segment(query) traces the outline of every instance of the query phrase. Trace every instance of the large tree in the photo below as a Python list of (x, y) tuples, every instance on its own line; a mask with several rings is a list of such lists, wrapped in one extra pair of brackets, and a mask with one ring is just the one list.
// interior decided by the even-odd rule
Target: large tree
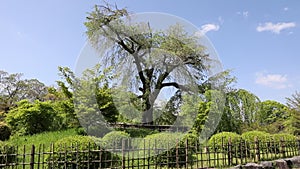
[(87, 28), (87, 34), (90, 41), (95, 48), (102, 49), (104, 59), (109, 66), (113, 66), (116, 72), (127, 73), (122, 80), (129, 81), (131, 85), (125, 87), (133, 92), (137, 92), (143, 103), (142, 108), (143, 112), (142, 119), (142, 123), (153, 124), (153, 106), (159, 94), (164, 88), (171, 87), (184, 91), (191, 89), (189, 86), (192, 81), (199, 85), (203, 82), (208, 69), (208, 54), (203, 46), (198, 43), (198, 38), (184, 31), (183, 27), (179, 25), (174, 25), (163, 31), (156, 31), (151, 28), (151, 23), (145, 23), (141, 22), (133, 24), (127, 24), (126, 20), (121, 17), (129, 17), (128, 13), (126, 9), (121, 9), (108, 5), (103, 6), (95, 6), (95, 9), (89, 15), (85, 24)]

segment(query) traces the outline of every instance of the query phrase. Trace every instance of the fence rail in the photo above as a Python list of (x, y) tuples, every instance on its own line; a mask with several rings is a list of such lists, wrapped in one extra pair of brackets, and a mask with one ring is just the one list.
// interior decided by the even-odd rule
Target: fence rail
[(190, 143), (187, 140), (179, 142), (173, 146), (168, 144), (163, 147), (158, 146), (159, 140), (155, 141), (154, 147), (144, 140), (139, 140), (145, 147), (139, 147), (133, 142), (129, 140), (124, 140), (119, 144), (115, 144), (111, 148), (104, 149), (100, 146), (94, 143), (90, 143), (86, 145), (75, 144), (67, 145), (57, 145), (51, 144), (50, 146), (40, 145), (36, 145), (17, 147), (0, 147), (0, 168), (7, 169), (73, 169), (116, 168), (120, 169), (151, 168), (203, 168), (212, 167), (221, 168), (251, 162), (256, 162), (296, 156), (300, 156), (300, 140), (294, 141), (268, 141), (264, 142), (259, 140), (252, 142), (240, 141), (232, 144), (230, 140), (222, 140), (222, 144), (213, 144), (209, 146), (208, 144)]

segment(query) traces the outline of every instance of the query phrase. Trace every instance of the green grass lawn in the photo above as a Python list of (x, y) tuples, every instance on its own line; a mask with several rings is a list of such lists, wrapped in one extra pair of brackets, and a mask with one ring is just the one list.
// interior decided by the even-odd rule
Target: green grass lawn
[(25, 145), (27, 147), (34, 145), (39, 146), (37, 145), (43, 144), (47, 147), (48, 146), (50, 146), (50, 144), (56, 142), (56, 141), (65, 137), (77, 135), (75, 129), (71, 129), (62, 131), (47, 132), (29, 136), (24, 136), (14, 137), (10, 138), (7, 142), (15, 146), (19, 146), (20, 147)]

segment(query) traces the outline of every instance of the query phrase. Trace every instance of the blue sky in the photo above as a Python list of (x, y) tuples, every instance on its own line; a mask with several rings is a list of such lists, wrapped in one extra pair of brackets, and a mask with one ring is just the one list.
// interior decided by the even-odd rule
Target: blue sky
[[(130, 11), (135, 13), (142, 12), (164, 12), (181, 17), (191, 22), (205, 32), (217, 51), (225, 69), (231, 69), (238, 80), (236, 87), (251, 91), (263, 100), (271, 99), (285, 103), (285, 97), (289, 97), (293, 93), (300, 90), (300, 70), (298, 66), (300, 62), (299, 52), (300, 36), (300, 1), (294, 0), (287, 1), (281, 0), (267, 0), (263, 1), (257, 0), (247, 1), (229, 0), (225, 1), (209, 0), (192, 0), (188, 1), (170, 0), (153, 0), (149, 1), (141, 0), (124, 0), (120, 1), (107, 1), (111, 3), (117, 3), (119, 7), (126, 7)], [(2, 0), (0, 4), (0, 60), (0, 69), (12, 73), (22, 72), (26, 78), (36, 78), (48, 85), (55, 84), (55, 80), (59, 80), (57, 66), (66, 66), (74, 68), (78, 56), (86, 40), (84, 22), (88, 12), (92, 10), (94, 4), (98, 4), (102, 1), (90, 0), (46, 0), (42, 1), (32, 0), (21, 1), (13, 0)]]

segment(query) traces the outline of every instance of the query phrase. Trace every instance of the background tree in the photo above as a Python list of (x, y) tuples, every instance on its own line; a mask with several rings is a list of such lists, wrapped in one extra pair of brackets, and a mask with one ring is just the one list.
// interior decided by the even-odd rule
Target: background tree
[(284, 122), (288, 119), (289, 115), (289, 108), (286, 106), (278, 102), (270, 100), (266, 100), (268, 101), (264, 101), (259, 104), (259, 109), (258, 113), (256, 117), (257, 121), (256, 119), (257, 126), (252, 126), (258, 130), (262, 130), (265, 131), (269, 133), (276, 133), (280, 132), (284, 130)]
[[(143, 101), (143, 110), (142, 123), (153, 123), (153, 107), (154, 103), (162, 89), (168, 87), (173, 87), (181, 90), (188, 89), (187, 83), (180, 83), (180, 77), (182, 82), (185, 81), (182, 77), (192, 78), (197, 83), (201, 83), (205, 76), (205, 72), (209, 66), (204, 63), (209, 58), (203, 46), (198, 44), (196, 37), (188, 35), (180, 25), (171, 27), (166, 31), (162, 32), (154, 31), (150, 28), (150, 23), (139, 23), (132, 25), (127, 25), (120, 17), (128, 17), (128, 12), (124, 9), (113, 8), (112, 6), (107, 5), (103, 6), (95, 6), (95, 9), (89, 15), (85, 24), (87, 28), (87, 34), (94, 47), (98, 49), (104, 46), (109, 46), (105, 51), (105, 60), (113, 67), (116, 72), (128, 73), (123, 80), (127, 80), (133, 84), (128, 86), (129, 90), (133, 92), (137, 90), (140, 94), (139, 96)], [(124, 69), (132, 68), (130, 71)]]
[(0, 111), (4, 111), (6, 114), (12, 108), (17, 105), (15, 103), (24, 99), (27, 99), (31, 101), (37, 100), (41, 100), (42, 101), (47, 93), (47, 89), (45, 85), (41, 82), (36, 79), (22, 79), (22, 74), (20, 73), (10, 74), (4, 71), (0, 71)]
[(118, 111), (114, 105), (113, 102), (111, 93), (112, 91), (107, 84), (109, 80), (113, 78), (110, 74), (110, 69), (103, 70), (99, 65), (95, 65), (92, 69), (88, 69), (84, 71), (80, 77), (75, 77), (75, 75), (69, 68), (65, 67), (61, 67), (59, 68), (61, 76), (63, 79), (63, 81), (57, 81), (68, 102), (72, 102), (72, 112), (70, 112), (71, 119), (78, 119), (79, 117), (80, 122), (86, 129), (90, 128), (90, 125), (95, 125), (101, 122), (108, 121), (106, 122), (112, 123), (116, 122), (118, 118)]
[(286, 122), (285, 124), (286, 128), (286, 131), (295, 135), (300, 135), (300, 94), (299, 92), (295, 92), (290, 98), (287, 98), (287, 104), (290, 109), (290, 116)]
[(40, 133), (46, 131), (50, 131), (59, 129), (60, 119), (59, 119), (50, 102), (41, 102), (37, 100), (33, 103), (30, 103), (30, 102), (26, 100), (21, 100), (23, 101), (17, 102), (18, 106), (15, 108), (10, 110), (8, 114), (7, 113), (6, 121), (12, 130), (13, 135), (14, 134), (21, 135), (30, 135)]
[(110, 74), (111, 69), (106, 69), (102, 70), (99, 64), (94, 67), (95, 68), (85, 70), (82, 75), (82, 77), (76, 79), (75, 91), (74, 102), (75, 100), (76, 112), (77, 116), (81, 124), (86, 129), (88, 134), (99, 136), (103, 136), (108, 130), (105, 123), (115, 123), (118, 119), (119, 114), (113, 102), (112, 93), (111, 95), (112, 90), (108, 86), (107, 82), (113, 78)]
[(255, 122), (259, 109), (259, 105), (260, 101), (258, 97), (252, 93), (246, 90), (242, 89), (235, 89), (231, 88), (225, 92), (225, 104), (222, 115), (222, 118), (216, 131), (217, 132), (225, 131), (230, 132), (234, 132), (241, 133), (245, 130), (248, 130)]

